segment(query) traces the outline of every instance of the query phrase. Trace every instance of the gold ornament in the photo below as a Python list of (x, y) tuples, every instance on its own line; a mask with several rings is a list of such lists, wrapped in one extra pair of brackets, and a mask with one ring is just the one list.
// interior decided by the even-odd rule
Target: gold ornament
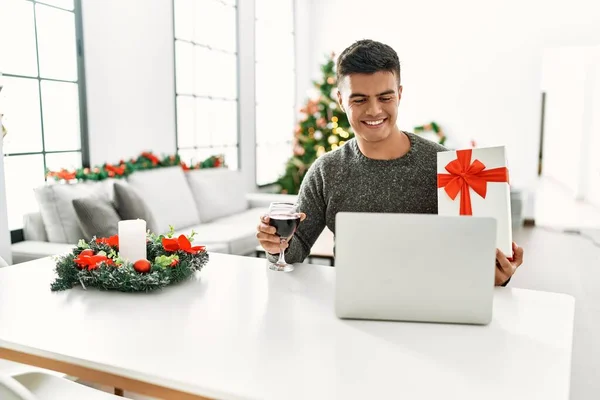
[(342, 140), (337, 144), (340, 146), (340, 147), (344, 145), (346, 142)]
[(317, 149), (317, 157), (319, 157), (323, 155), (324, 153), (325, 155), (325, 148), (323, 146), (319, 146)]
[(337, 136), (333, 135), (332, 135), (328, 137), (328, 142), (333, 145), (334, 144), (338, 143), (339, 139)]
[(338, 145), (336, 144), (332, 144), (331, 147), (332, 151), (337, 149), (338, 147)]
[(343, 139), (348, 139), (350, 135), (349, 133), (341, 128), (340, 129), (338, 126), (337, 131), (340, 137), (345, 138)]
[(335, 122), (333, 122), (332, 125), (333, 128), (338, 128), (338, 124)]
[(338, 118), (335, 116), (331, 118), (331, 120), (333, 123), (337, 123), (338, 122)]

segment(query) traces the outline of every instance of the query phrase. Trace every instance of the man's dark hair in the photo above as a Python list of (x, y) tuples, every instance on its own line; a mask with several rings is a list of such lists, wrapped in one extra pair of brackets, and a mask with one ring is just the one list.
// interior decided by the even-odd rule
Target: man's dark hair
[(366, 39), (355, 42), (344, 50), (340, 55), (337, 61), (336, 71), (337, 75), (337, 83), (341, 82), (342, 78), (351, 74), (356, 73), (371, 74), (382, 71), (388, 71), (395, 74), (400, 85), (400, 64), (398, 56), (395, 50), (388, 45), (375, 41)]

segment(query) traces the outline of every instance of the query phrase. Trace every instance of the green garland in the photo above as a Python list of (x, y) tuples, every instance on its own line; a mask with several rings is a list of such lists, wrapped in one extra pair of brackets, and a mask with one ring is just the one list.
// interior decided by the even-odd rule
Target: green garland
[(181, 235), (177, 238), (173, 238), (173, 227), (168, 235), (147, 234), (147, 260), (139, 260), (134, 263), (122, 261), (118, 254), (118, 235), (110, 238), (93, 238), (90, 242), (80, 241), (72, 253), (56, 257), (56, 266), (55, 270), (57, 277), (51, 285), (51, 291), (60, 291), (70, 289), (78, 285), (84, 288), (93, 287), (103, 290), (109, 290), (125, 292), (150, 292), (188, 279), (197, 271), (201, 270), (208, 261), (208, 255), (203, 246), (191, 247), (191, 242), (195, 233), (190, 236)]
[(209, 157), (203, 161), (190, 165), (183, 162), (178, 154), (165, 156), (161, 159), (151, 152), (143, 152), (137, 157), (127, 161), (123, 160), (116, 164), (111, 164), (107, 163), (93, 168), (81, 168), (74, 170), (70, 170), (62, 169), (58, 171), (47, 171), (47, 176), (53, 178), (57, 181), (70, 181), (74, 180), (83, 181), (100, 181), (112, 178), (124, 178), (137, 171), (180, 165), (185, 170), (224, 167), (225, 163), (222, 155), (214, 155)]
[(437, 123), (433, 122), (430, 123), (425, 125), (415, 127), (414, 129), (415, 133), (434, 132), (438, 138), (438, 143), (442, 145), (446, 142), (446, 137), (443, 131), (439, 126)]

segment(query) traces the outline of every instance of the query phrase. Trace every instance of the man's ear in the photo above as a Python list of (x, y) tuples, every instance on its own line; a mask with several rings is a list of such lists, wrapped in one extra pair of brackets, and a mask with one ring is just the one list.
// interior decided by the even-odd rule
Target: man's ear
[(403, 87), (402, 85), (399, 85), (398, 90), (398, 100), (401, 100), (402, 95)]
[(342, 102), (342, 98), (339, 88), (337, 91), (337, 100), (340, 107), (343, 112), (345, 112)]

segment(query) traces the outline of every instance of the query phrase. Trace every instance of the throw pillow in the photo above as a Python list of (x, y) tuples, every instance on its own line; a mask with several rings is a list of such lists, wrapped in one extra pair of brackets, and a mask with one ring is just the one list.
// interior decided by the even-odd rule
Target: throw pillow
[(191, 170), (187, 172), (186, 176), (194, 198), (201, 222), (209, 222), (224, 217), (236, 214), (244, 211), (248, 209), (248, 203), (243, 176), (240, 171), (233, 171), (226, 168), (212, 168), (208, 169)]
[(146, 221), (147, 229), (156, 234), (156, 226), (154, 218), (146, 203), (138, 192), (127, 183), (116, 182), (114, 186), (115, 201), (116, 209), (122, 220), (142, 219)]
[(118, 234), (118, 224), (120, 217), (111, 202), (104, 199), (91, 197), (73, 199), (72, 203), (78, 218), (79, 225), (85, 237), (88, 242), (93, 236), (100, 237), (109, 237)]
[(180, 166), (175, 166), (139, 171), (127, 176), (127, 183), (136, 190), (144, 201), (153, 216), (156, 227), (153, 231), (157, 234), (163, 234), (169, 232), (169, 226), (173, 226), (176, 230), (180, 230), (198, 225), (200, 221), (192, 193), (188, 185), (184, 171)]
[(96, 197), (111, 200), (110, 193), (112, 189), (112, 182), (100, 181), (102, 182), (86, 182), (71, 184), (46, 184), (34, 189), (40, 212), (49, 241), (53, 243), (64, 243), (75, 244), (84, 236), (79, 226), (78, 219), (72, 204), (73, 199), (85, 197)]

